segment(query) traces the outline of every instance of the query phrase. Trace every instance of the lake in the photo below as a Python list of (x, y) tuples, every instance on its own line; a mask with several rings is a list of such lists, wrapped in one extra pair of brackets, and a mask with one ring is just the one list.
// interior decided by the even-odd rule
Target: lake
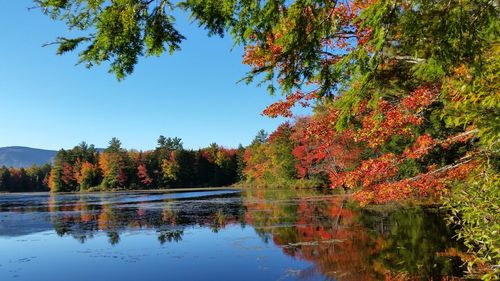
[(0, 194), (0, 280), (73, 280), (361, 280), (459, 280), (462, 275), (461, 246), (452, 240), (453, 233), (444, 222), (442, 213), (434, 208), (384, 206), (361, 209), (347, 197), (314, 190), (267, 190), (259, 189), (227, 190), (170, 193), (164, 192), (139, 192), (64, 194)]

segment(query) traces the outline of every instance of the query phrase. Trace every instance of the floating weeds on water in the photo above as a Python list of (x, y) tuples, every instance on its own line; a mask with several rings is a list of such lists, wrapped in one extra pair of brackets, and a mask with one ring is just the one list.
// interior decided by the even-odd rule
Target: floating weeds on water
[(345, 241), (343, 240), (336, 239), (332, 239), (330, 240), (314, 241), (306, 242), (288, 243), (288, 244), (283, 246), (284, 248), (288, 248), (302, 246), (316, 246), (320, 244), (327, 244), (341, 243)]

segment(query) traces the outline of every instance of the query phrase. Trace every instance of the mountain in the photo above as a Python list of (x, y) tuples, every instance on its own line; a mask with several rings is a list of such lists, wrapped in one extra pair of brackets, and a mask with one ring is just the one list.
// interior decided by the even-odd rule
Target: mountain
[(52, 150), (48, 150), (17, 146), (12, 146), (10, 147), (0, 147), (0, 166), (15, 167), (29, 167), (34, 164), (41, 165), (52, 162), (57, 152), (58, 151)]

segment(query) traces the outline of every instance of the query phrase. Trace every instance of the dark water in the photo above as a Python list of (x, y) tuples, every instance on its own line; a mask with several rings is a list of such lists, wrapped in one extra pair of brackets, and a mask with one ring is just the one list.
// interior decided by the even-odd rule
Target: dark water
[(75, 280), (338, 280), (457, 280), (462, 272), (459, 248), (451, 238), (453, 233), (446, 227), (438, 210), (415, 207), (360, 209), (343, 196), (322, 194), (316, 191), (221, 190), (215, 191), (172, 193), (108, 193), (55, 195), (41, 194), (0, 196), (0, 280)]

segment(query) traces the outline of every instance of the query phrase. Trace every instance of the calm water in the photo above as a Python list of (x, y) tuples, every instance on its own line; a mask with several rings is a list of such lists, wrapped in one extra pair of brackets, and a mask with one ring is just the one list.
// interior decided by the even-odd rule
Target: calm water
[(394, 209), (382, 208), (361, 210), (343, 196), (322, 194), (312, 191), (220, 190), (214, 191), (171, 193), (107, 193), (56, 195), (43, 194), (21, 195), (0, 195), (0, 280), (74, 280), (344, 280), (376, 280), (403, 277), (426, 280), (442, 280), (442, 276), (460, 277), (462, 271), (458, 248), (450, 237), (452, 233), (443, 222), (437, 210), (414, 207)]

